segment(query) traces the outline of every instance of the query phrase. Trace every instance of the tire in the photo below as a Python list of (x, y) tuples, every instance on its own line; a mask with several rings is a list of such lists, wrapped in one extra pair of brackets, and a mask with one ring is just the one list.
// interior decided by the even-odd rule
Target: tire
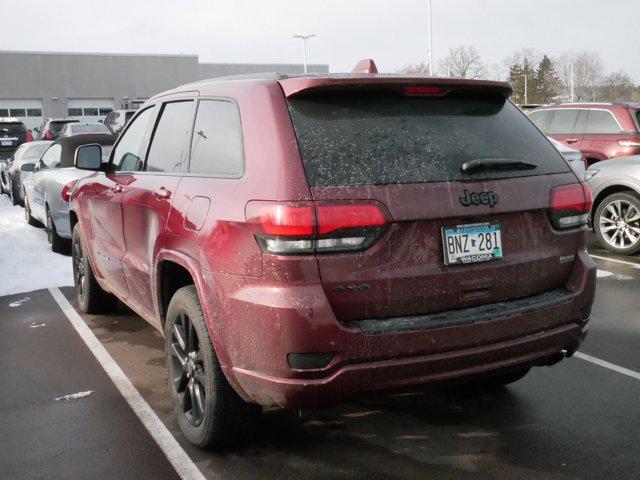
[(12, 202), (13, 207), (14, 206), (19, 206), (20, 204), (20, 200), (18, 192), (16, 192), (15, 188), (12, 182), (9, 186), (9, 191), (8, 193)]
[(25, 205), (24, 207), (25, 217), (28, 224), (35, 227), (41, 227), (43, 226), (39, 221), (32, 217), (29, 202), (27, 197), (25, 194), (25, 199), (24, 201)]
[(608, 250), (614, 253), (622, 255), (631, 255), (640, 251), (640, 197), (634, 192), (619, 192), (608, 196), (598, 205), (593, 218), (593, 228), (599, 243)]
[(528, 367), (495, 375), (486, 376), (472, 381), (470, 385), (488, 390), (493, 389), (499, 389), (516, 382), (520, 380), (529, 373), (532, 367)]
[(71, 242), (69, 240), (62, 237), (58, 235), (56, 227), (54, 222), (52, 218), (48, 206), (46, 209), (46, 227), (47, 237), (48, 241), (52, 248), (52, 252), (66, 254), (70, 251)]
[(259, 407), (245, 403), (229, 384), (223, 373), (213, 347), (205, 319), (195, 287), (191, 285), (179, 289), (171, 299), (167, 312), (165, 327), (165, 350), (170, 392), (181, 431), (189, 441), (200, 448), (221, 447), (239, 444), (249, 439), (254, 433), (259, 411)]
[(96, 279), (84, 248), (81, 236), (79, 224), (76, 224), (73, 230), (71, 248), (73, 267), (74, 284), (76, 288), (77, 298), (80, 310), (85, 313), (92, 314), (110, 313), (116, 308), (118, 301), (116, 297), (102, 289)]

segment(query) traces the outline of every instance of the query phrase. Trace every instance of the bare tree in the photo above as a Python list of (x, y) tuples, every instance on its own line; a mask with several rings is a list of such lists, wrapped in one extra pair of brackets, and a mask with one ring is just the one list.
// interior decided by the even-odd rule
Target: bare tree
[(460, 47), (450, 49), (448, 55), (441, 60), (440, 65), (440, 71), (444, 74), (453, 77), (476, 79), (486, 77), (487, 69), (482, 61), (478, 51), (472, 46), (458, 46)]
[(396, 73), (412, 75), (428, 75), (429, 69), (429, 64), (426, 62), (420, 62), (422, 63), (408, 65), (396, 71)]
[(505, 58), (504, 62), (504, 69), (507, 73), (514, 65), (521, 65), (528, 64), (533, 69), (535, 69), (544, 55), (535, 49), (530, 47), (525, 47), (514, 52)]
[(635, 86), (630, 76), (624, 71), (621, 70), (610, 74), (604, 78), (598, 88), (598, 100), (611, 101), (632, 100), (635, 92)]
[(572, 74), (572, 61), (573, 67), (574, 100), (585, 100), (594, 99), (596, 95), (596, 89), (602, 77), (603, 68), (600, 56), (596, 52), (583, 51), (575, 53), (564, 53), (557, 59), (558, 71), (564, 95), (570, 97)]

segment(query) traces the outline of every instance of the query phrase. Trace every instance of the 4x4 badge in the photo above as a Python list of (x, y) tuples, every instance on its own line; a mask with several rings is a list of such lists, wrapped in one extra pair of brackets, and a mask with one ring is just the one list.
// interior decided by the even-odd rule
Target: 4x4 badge
[(475, 193), (465, 189), (463, 196), (459, 198), (461, 204), (466, 207), (472, 205), (488, 205), (492, 208), (497, 204), (498, 200), (498, 196), (494, 191)]

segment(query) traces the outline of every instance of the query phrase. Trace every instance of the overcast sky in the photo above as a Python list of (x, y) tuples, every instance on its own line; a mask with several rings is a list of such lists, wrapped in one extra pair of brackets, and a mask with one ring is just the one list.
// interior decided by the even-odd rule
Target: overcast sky
[[(349, 71), (361, 57), (373, 57), (381, 71), (393, 71), (406, 65), (420, 62), (425, 56), (427, 41), (426, 0), (226, 0), (148, 0), (30, 0), (22, 5), (28, 10), (29, 18), (3, 22), (2, 50), (29, 50), (133, 53), (174, 53), (197, 54), (202, 62), (302, 62), (301, 41), (290, 38), (297, 33), (318, 35), (309, 42), (309, 62), (329, 63), (331, 71)], [(529, 46), (553, 56), (570, 50), (591, 50), (600, 54), (606, 71), (625, 70), (640, 83), (640, 0), (432, 0), (434, 53), (436, 63), (450, 48), (462, 45), (475, 45), (486, 64), (503, 64), (504, 58), (514, 50)], [(16, 10), (16, 0), (0, 0), (3, 9)]]

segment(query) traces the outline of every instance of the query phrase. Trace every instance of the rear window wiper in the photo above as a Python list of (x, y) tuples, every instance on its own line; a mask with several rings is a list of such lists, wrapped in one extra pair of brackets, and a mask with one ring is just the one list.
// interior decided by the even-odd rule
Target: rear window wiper
[(513, 170), (529, 170), (536, 169), (537, 165), (516, 159), (496, 158), (482, 158), (468, 161), (461, 165), (461, 171), (464, 173), (470, 173), (481, 170), (490, 171), (502, 170), (506, 171)]

